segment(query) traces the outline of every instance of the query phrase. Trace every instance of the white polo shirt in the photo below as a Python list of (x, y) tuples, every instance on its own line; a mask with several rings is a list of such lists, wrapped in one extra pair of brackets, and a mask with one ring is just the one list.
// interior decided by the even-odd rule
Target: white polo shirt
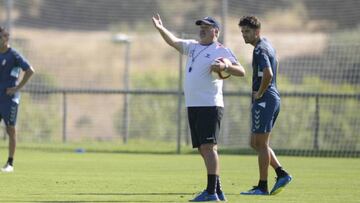
[(193, 40), (182, 40), (182, 54), (187, 55), (187, 61), (185, 70), (184, 89), (185, 99), (185, 103), (186, 107), (219, 106), (224, 107), (222, 87), (223, 89), (223, 80), (217, 78), (211, 73), (210, 69), (211, 65), (216, 59), (220, 57), (227, 58), (233, 63), (239, 64), (236, 58), (230, 50), (218, 42), (215, 42), (209, 45), (202, 45), (198, 42)]

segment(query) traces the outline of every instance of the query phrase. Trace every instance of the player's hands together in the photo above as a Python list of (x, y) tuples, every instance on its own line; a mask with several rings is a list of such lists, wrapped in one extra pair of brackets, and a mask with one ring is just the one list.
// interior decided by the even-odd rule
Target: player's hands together
[(9, 95), (13, 95), (19, 90), (17, 86), (13, 87), (11, 87), (6, 89), (6, 94)]
[(211, 71), (218, 72), (224, 71), (226, 66), (231, 66), (231, 61), (225, 58), (224, 57), (221, 61), (221, 59), (217, 59), (212, 63), (210, 69), (211, 67)]
[(153, 16), (152, 19), (154, 26), (158, 29), (164, 28), (163, 27), (162, 21), (159, 14), (157, 14)]
[(224, 63), (219, 60), (215, 60), (211, 65), (210, 69), (212, 70), (210, 71), (217, 72), (222, 72), (220, 71), (224, 70), (225, 66), (225, 63)]
[[(210, 67), (210, 72), (212, 72), (217, 73), (218, 79), (226, 79), (230, 77), (231, 75), (228, 71), (228, 69), (232, 64), (230, 60), (229, 59), (220, 57), (220, 58), (214, 60)], [(225, 76), (224, 74), (225, 71)]]

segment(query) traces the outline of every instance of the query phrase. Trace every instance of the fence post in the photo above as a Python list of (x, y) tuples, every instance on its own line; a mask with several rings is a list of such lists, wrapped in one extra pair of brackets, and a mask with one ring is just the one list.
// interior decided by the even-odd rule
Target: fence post
[[(125, 92), (124, 97), (124, 105), (123, 124), (123, 140), (124, 144), (126, 144), (128, 140), (129, 134), (129, 120), (130, 122), (129, 115), (129, 100), (130, 100), (128, 92)], [(124, 83), (124, 89), (127, 91), (129, 91), (130, 85), (129, 70), (130, 66), (129, 67), (130, 61), (130, 41), (126, 41), (128, 42), (125, 42), (125, 60), (124, 79), (123, 77)]]
[[(222, 22), (221, 31), (221, 40), (222, 44), (226, 45), (227, 43), (227, 30), (226, 32), (227, 24), (228, 4), (228, 0), (222, 0), (221, 5), (221, 24)], [(228, 144), (229, 140), (229, 120), (230, 120), (228, 116), (224, 107), (224, 115), (222, 119), (222, 128), (221, 126), (222, 137), (221, 137), (224, 144)], [(223, 86), (223, 90), (225, 93), (226, 89), (226, 83), (224, 80)], [(230, 101), (227, 101), (228, 106), (230, 106)], [(225, 97), (224, 95), (224, 99), (225, 101)]]
[(130, 51), (131, 41), (129, 37), (129, 36), (120, 33), (113, 36), (111, 40), (115, 43), (125, 44), (125, 59), (123, 78), (124, 87), (125, 93), (124, 92), (123, 115), (123, 121), (122, 125), (123, 129), (122, 133), (123, 137), (123, 143), (126, 144), (129, 136), (129, 121), (130, 123), (129, 114), (129, 93), (128, 93), (130, 86), (130, 80), (129, 76), (130, 66)]
[[(179, 75), (178, 84), (178, 88), (177, 95), (178, 99), (177, 118), (177, 154), (180, 154), (181, 152), (181, 136), (182, 118), (182, 84), (183, 76), (182, 72), (183, 62), (183, 57), (181, 53), (179, 53), (179, 69), (178, 73)], [(181, 36), (183, 39), (184, 34), (182, 34)]]
[(222, 3), (221, 8), (222, 6), (221, 13), (221, 19), (222, 23), (221, 30), (222, 33), (221, 38), (221, 42), (225, 45), (226, 45), (227, 35), (226, 29), (227, 27), (227, 23), (226, 19), (227, 21), (228, 7), (228, 0), (222, 0)]
[(12, 14), (13, 4), (13, 0), (7, 0), (6, 3), (6, 23), (7, 29), (11, 36), (12, 24)]
[(63, 124), (62, 135), (62, 139), (63, 143), (66, 143), (67, 141), (67, 98), (66, 91), (63, 91), (62, 96), (63, 94)]
[(320, 119), (320, 111), (319, 100), (319, 96), (316, 96), (315, 101), (315, 124), (314, 135), (314, 139), (313, 146), (315, 150), (318, 150), (319, 148), (319, 135)]

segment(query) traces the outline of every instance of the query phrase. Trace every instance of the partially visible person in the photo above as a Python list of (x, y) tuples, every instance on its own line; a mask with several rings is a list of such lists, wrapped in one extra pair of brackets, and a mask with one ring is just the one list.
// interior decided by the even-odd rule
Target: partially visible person
[[(10, 47), (9, 42), (9, 33), (4, 27), (0, 27), (0, 121), (3, 120), (5, 124), (7, 133), (9, 137), (8, 157), (7, 161), (5, 165), (1, 170), (3, 172), (14, 172), (14, 158), (16, 146), (16, 129), (15, 127), (17, 119), (18, 108), (20, 100), (20, 90), (28, 81), (33, 74), (34, 70), (31, 66), (17, 51)], [(22, 69), (25, 73), (20, 82), (18, 80)]]
[[(193, 148), (197, 148), (205, 163), (207, 171), (207, 186), (204, 191), (191, 200), (192, 202), (213, 201), (226, 200), (225, 196), (221, 188), (220, 179), (219, 159), (217, 149), (217, 145), (224, 105), (222, 88), (223, 86), (223, 80), (218, 79), (212, 72), (223, 72), (236, 76), (244, 76), (245, 71), (230, 50), (218, 42), (218, 38), (220, 34), (220, 25), (213, 17), (206, 17), (194, 23), (200, 27), (199, 33), (200, 41), (179, 39), (164, 27), (159, 15), (155, 15), (152, 19), (155, 27), (167, 43), (181, 53), (187, 56), (187, 60), (184, 83), (185, 103), (187, 108)], [(226, 59), (218, 59), (221, 57)]]
[[(267, 39), (260, 37), (261, 23), (256, 16), (245, 16), (240, 19), (239, 25), (245, 42), (254, 46), (252, 63), (253, 73), (252, 81), (253, 101), (251, 110), (252, 116), (252, 124), (251, 147), (257, 151), (258, 155), (258, 159), (260, 178), (258, 185), (246, 192), (241, 192), (241, 194), (248, 195), (274, 195), (280, 192), (292, 179), (288, 172), (283, 169), (274, 152), (269, 145), (270, 135), (273, 127), (280, 111), (280, 95), (277, 89), (277, 83), (276, 85), (278, 61), (276, 57), (276, 51)], [(276, 182), (269, 194), (268, 187), (268, 168), (270, 164), (274, 168), (277, 175)]]

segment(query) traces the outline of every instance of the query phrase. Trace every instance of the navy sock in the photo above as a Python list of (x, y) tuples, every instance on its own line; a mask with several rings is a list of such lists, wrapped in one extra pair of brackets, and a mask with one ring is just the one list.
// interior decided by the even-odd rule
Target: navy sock
[(276, 168), (275, 171), (277, 175), (277, 177), (283, 177), (289, 174), (280, 166)]
[(9, 157), (7, 163), (12, 166), (13, 166), (13, 158), (11, 157)]
[(208, 174), (207, 177), (208, 181), (207, 183), (207, 187), (206, 191), (210, 194), (215, 194), (216, 186), (217, 185), (216, 182), (217, 182), (216, 179), (217, 181), (216, 175), (210, 174)]
[(259, 179), (258, 187), (261, 191), (266, 192), (268, 192), (268, 188), (267, 179), (266, 181), (260, 180)]
[(217, 180), (216, 181), (216, 193), (218, 194), (222, 193), (221, 183), (220, 178), (219, 176), (216, 176)]

